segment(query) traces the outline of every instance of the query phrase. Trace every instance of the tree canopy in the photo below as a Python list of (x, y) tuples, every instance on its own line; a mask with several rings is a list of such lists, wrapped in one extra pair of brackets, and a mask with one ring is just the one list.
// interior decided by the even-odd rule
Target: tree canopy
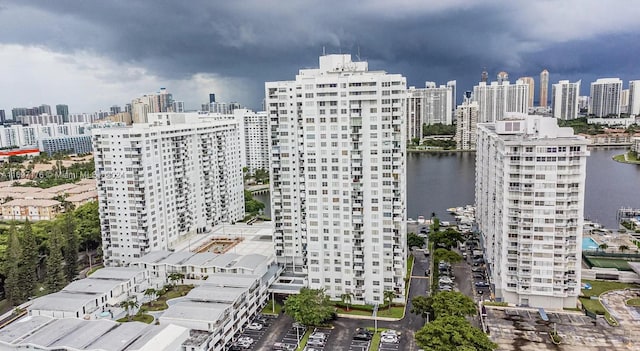
[(412, 298), (411, 302), (412, 304), (411, 313), (422, 316), (423, 318), (427, 318), (428, 314), (431, 317), (435, 317), (432, 305), (433, 303), (433, 298), (430, 296), (426, 296), (420, 295)]
[(455, 135), (456, 131), (456, 125), (447, 125), (440, 123), (436, 123), (428, 125), (423, 123), (423, 136), (440, 135)]
[(415, 246), (420, 247), (424, 246), (425, 242), (424, 238), (412, 232), (407, 234), (407, 246), (410, 248)]
[(433, 255), (434, 262), (436, 262), (437, 263), (441, 261), (445, 261), (451, 263), (457, 263), (462, 261), (462, 256), (459, 254), (453, 251), (442, 248), (437, 248), (439, 249), (434, 250)]
[(253, 197), (250, 191), (246, 190), (244, 191), (245, 207), (245, 211), (246, 213), (257, 214), (262, 210), (265, 208), (265, 204), (253, 198)]
[(316, 289), (302, 288), (299, 294), (295, 295), (290, 295), (285, 301), (284, 305), (285, 313), (294, 319), (295, 321), (304, 325), (313, 326), (320, 325), (332, 318), (335, 309), (331, 304), (328, 296), (321, 290)]
[(490, 340), (487, 335), (479, 329), (472, 326), (464, 317), (454, 316), (444, 316), (424, 325), (415, 335), (416, 342), (420, 348), (427, 350), (440, 351), (491, 351), (496, 349), (497, 345)]
[(460, 292), (450, 291), (444, 291), (436, 293), (432, 298), (432, 308), (436, 318), (440, 318), (444, 316), (457, 316), (462, 317), (475, 315), (477, 312), (476, 305), (472, 299)]
[(452, 228), (448, 228), (443, 231), (432, 231), (429, 236), (429, 241), (434, 244), (434, 248), (439, 247), (449, 249), (452, 247), (456, 246), (458, 242), (462, 242), (463, 240), (462, 234), (458, 231)]

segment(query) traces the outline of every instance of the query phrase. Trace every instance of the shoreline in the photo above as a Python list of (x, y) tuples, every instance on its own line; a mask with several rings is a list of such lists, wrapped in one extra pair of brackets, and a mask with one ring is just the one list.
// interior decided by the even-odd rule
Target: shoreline
[(627, 160), (627, 159), (626, 155), (630, 152), (628, 152), (621, 154), (612, 156), (612, 159), (617, 162), (619, 163), (633, 165), (640, 165), (640, 161), (633, 161)]
[[(406, 153), (475, 153), (477, 150), (469, 150), (451, 149), (447, 150), (441, 149), (430, 149), (424, 150), (410, 149), (406, 149)], [(600, 148), (617, 149), (628, 148), (631, 144), (591, 144), (586, 147), (591, 148)], [(631, 164), (636, 164), (634, 163), (628, 163)], [(627, 163), (629, 162), (624, 162)]]

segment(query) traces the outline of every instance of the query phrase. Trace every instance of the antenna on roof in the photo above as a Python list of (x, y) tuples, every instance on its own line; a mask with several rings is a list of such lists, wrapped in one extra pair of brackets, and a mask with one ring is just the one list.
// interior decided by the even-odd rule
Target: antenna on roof
[(325, 46), (323, 46), (323, 52), (322, 53), (324, 57), (326, 55)]
[(360, 56), (360, 48), (358, 44), (357, 51), (357, 56), (356, 54), (357, 61), (361, 61)]

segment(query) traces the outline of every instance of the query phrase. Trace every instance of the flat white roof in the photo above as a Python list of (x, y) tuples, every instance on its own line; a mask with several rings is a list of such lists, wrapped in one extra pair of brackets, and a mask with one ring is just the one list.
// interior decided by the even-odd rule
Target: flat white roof
[(133, 278), (139, 274), (145, 272), (145, 270), (141, 268), (131, 267), (106, 267), (97, 270), (91, 274), (88, 278), (95, 279), (106, 279), (125, 280), (129, 280)]
[(118, 286), (126, 282), (126, 280), (102, 279), (85, 278), (72, 282), (62, 289), (63, 292), (76, 293), (99, 294), (105, 294), (109, 292)]
[(96, 299), (98, 295), (90, 293), (71, 292), (62, 290), (64, 291), (57, 292), (34, 299), (32, 304), (27, 308), (30, 310), (58, 311), (75, 312), (79, 310), (88, 303)]
[(243, 293), (247, 292), (247, 288), (241, 287), (221, 287), (217, 285), (209, 284), (206, 283), (191, 290), (186, 296), (187, 299), (208, 302), (228, 303), (233, 304)]
[(206, 302), (186, 301), (182, 301), (172, 305), (164, 312), (160, 318), (172, 319), (178, 321), (180, 320), (189, 321), (216, 322), (220, 320), (224, 314), (225, 311), (232, 306), (229, 304), (214, 303)]
[(218, 273), (209, 275), (205, 284), (218, 286), (223, 287), (239, 287), (248, 288), (252, 286), (255, 282), (261, 278), (260, 276), (256, 275), (229, 274), (226, 273)]

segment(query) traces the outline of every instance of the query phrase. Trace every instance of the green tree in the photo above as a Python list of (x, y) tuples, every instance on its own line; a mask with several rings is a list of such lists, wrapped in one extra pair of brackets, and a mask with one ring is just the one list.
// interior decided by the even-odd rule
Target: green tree
[(430, 242), (433, 243), (434, 247), (440, 247), (448, 249), (457, 245), (458, 243), (463, 241), (462, 234), (458, 231), (452, 228), (448, 228), (443, 231), (435, 231), (430, 233), (429, 238)]
[(27, 220), (22, 227), (21, 243), (22, 253), (19, 263), (19, 268), (20, 284), (26, 295), (26, 298), (30, 297), (35, 289), (38, 278), (37, 276), (37, 272), (39, 261), (39, 254), (38, 247), (35, 236), (31, 227), (31, 223)]
[(599, 249), (603, 251), (606, 251), (607, 250), (609, 246), (605, 243), (603, 243), (599, 245)]
[(22, 257), (22, 248), (15, 225), (11, 225), (9, 229), (9, 238), (6, 253), (6, 259), (4, 267), (5, 276), (4, 287), (7, 298), (15, 305), (18, 305), (26, 301), (25, 295), (20, 283), (20, 277), (19, 262)]
[(253, 196), (250, 191), (246, 190), (244, 191), (245, 207), (245, 212), (247, 213), (256, 214), (258, 213), (265, 208), (265, 204), (253, 198)]
[(452, 316), (445, 316), (437, 319), (423, 326), (415, 335), (415, 340), (419, 347), (426, 350), (441, 351), (494, 351), (498, 346), (490, 340), (487, 335), (479, 329), (472, 326), (464, 317)]
[(62, 236), (59, 228), (55, 228), (49, 239), (49, 253), (46, 259), (46, 274), (45, 283), (50, 293), (51, 292), (56, 292), (62, 289), (67, 283), (64, 271), (62, 249)]
[(260, 182), (264, 184), (268, 184), (269, 182), (269, 174), (267, 170), (263, 169), (256, 169), (254, 173), (254, 177), (257, 182)]
[(75, 222), (72, 213), (65, 213), (62, 217), (62, 222), (60, 223), (65, 242), (63, 253), (64, 253), (65, 269), (65, 274), (67, 281), (72, 281), (78, 275), (78, 253), (79, 245)]
[(392, 290), (385, 290), (383, 293), (383, 300), (387, 302), (385, 303), (388, 303), (388, 309), (390, 310), (392, 303), (393, 299), (396, 297), (396, 293)]
[(442, 248), (439, 248), (433, 251), (433, 260), (437, 263), (441, 261), (445, 261), (451, 263), (457, 263), (462, 261), (462, 256), (459, 254), (453, 251)]
[(159, 292), (155, 289), (153, 288), (149, 288), (144, 291), (144, 296), (146, 296), (148, 297), (150, 301), (150, 305), (153, 306), (153, 302), (158, 293)]
[(414, 297), (411, 301), (412, 303), (412, 307), (410, 311), (411, 313), (422, 316), (424, 318), (428, 318), (428, 316), (434, 316), (433, 306), (433, 298), (430, 296), (419, 295)]
[(80, 242), (79, 246), (81, 250), (94, 250), (101, 246), (101, 228), (99, 216), (99, 209), (97, 201), (91, 201), (76, 208), (73, 212), (73, 217), (76, 223), (76, 230), (80, 235)]
[(126, 316), (129, 322), (132, 320), (132, 316), (131, 311), (139, 307), (139, 304), (137, 300), (133, 298), (131, 298), (121, 302), (119, 306), (124, 309), (126, 310)]
[(450, 291), (452, 292), (445, 291), (436, 293), (432, 298), (432, 307), (436, 318), (447, 316), (457, 316), (462, 317), (475, 315), (477, 312), (476, 305), (472, 299), (460, 292)]
[(297, 322), (307, 326), (321, 325), (332, 317), (334, 313), (334, 308), (331, 304), (328, 296), (321, 290), (316, 289), (302, 288), (298, 295), (290, 295), (284, 302), (285, 313), (291, 317)]
[(420, 142), (420, 138), (419, 137), (415, 137), (411, 139), (411, 141), (412, 145), (417, 146), (418, 146)]
[(625, 245), (620, 245), (618, 249), (619, 249), (619, 251), (623, 253), (628, 250), (629, 250), (629, 246)]
[(352, 293), (343, 293), (345, 294), (341, 294), (340, 298), (343, 304), (344, 303), (347, 307), (347, 311), (349, 311), (349, 308), (352, 301)]
[(173, 272), (168, 275), (169, 282), (170, 281), (174, 287), (176, 286), (178, 281), (180, 281), (184, 279), (184, 274), (182, 273), (177, 272)]
[(407, 245), (409, 248), (416, 247), (420, 247), (424, 246), (425, 242), (424, 238), (412, 232), (407, 235)]

